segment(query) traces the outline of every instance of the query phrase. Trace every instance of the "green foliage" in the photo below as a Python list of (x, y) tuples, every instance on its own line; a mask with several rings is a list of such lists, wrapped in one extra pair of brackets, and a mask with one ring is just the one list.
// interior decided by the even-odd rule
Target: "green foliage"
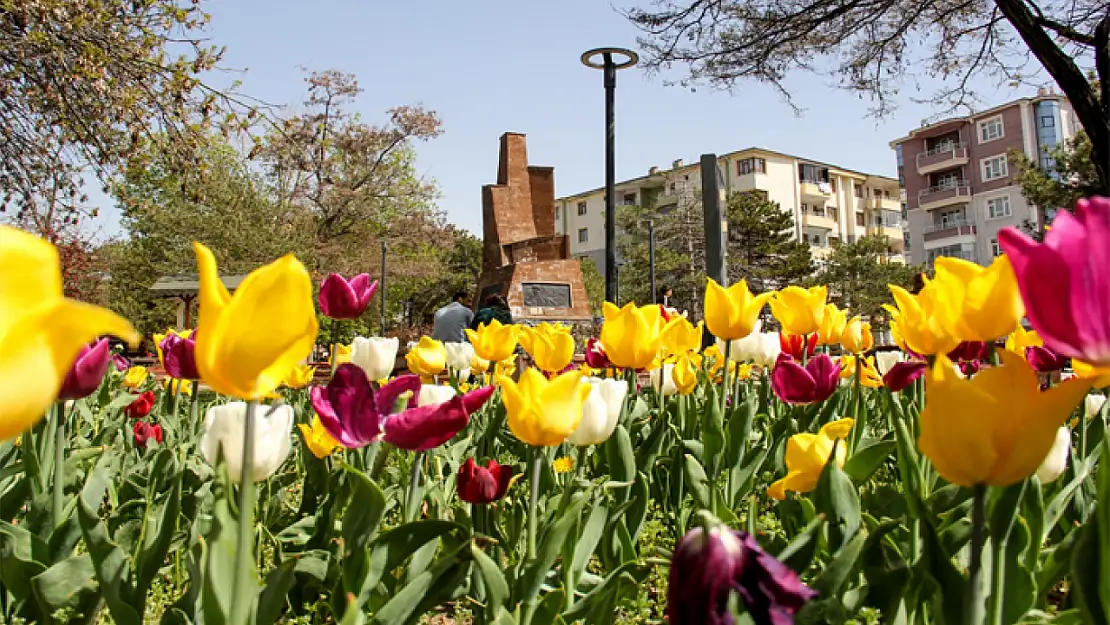
[(1022, 193), (1030, 204), (1047, 209), (1060, 208), (1071, 210), (1079, 198), (1101, 195), (1103, 191), (1096, 168), (1091, 158), (1091, 144), (1087, 134), (1080, 132), (1072, 139), (1054, 148), (1051, 153), (1053, 161), (1051, 167), (1046, 170), (1019, 151), (1011, 151), (1010, 158), (1016, 172), (1014, 182), (1020, 186)]
[(590, 304), (591, 312), (596, 316), (601, 314), (605, 296), (605, 279), (598, 268), (596, 262), (591, 258), (585, 258), (580, 261), (580, 265), (587, 294)]
[(674, 290), (673, 305), (694, 315), (701, 310), (704, 275), (704, 237), (700, 204), (696, 202), (681, 202), (665, 209), (657, 206), (624, 206), (617, 212), (619, 257), (621, 262), (619, 276), (619, 296), (622, 304), (632, 301), (642, 305), (653, 302), (650, 277), (649, 220), (655, 225), (655, 272), (657, 288), (670, 287)]
[(912, 288), (914, 277), (920, 272), (920, 268), (889, 261), (889, 242), (885, 236), (873, 235), (860, 238), (855, 243), (839, 245), (826, 259), (822, 267), (810, 282), (814, 284), (827, 284), (829, 288), (829, 300), (841, 307), (850, 309), (851, 314), (870, 317), (872, 324), (882, 326), (886, 314), (881, 305), (890, 301), (889, 284), (895, 284), (908, 289)]
[(728, 196), (726, 206), (728, 225), (728, 278), (731, 283), (745, 278), (754, 292), (761, 292), (781, 288), (791, 284), (799, 284), (813, 274), (813, 265), (808, 245), (794, 238), (794, 220), (791, 212), (782, 210), (779, 204), (765, 198), (762, 193), (753, 192), (734, 192)]

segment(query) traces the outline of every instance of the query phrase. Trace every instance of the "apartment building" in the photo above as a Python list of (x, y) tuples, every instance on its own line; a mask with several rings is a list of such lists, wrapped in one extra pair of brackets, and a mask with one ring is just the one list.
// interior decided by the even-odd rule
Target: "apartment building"
[(1015, 172), (1011, 166), (1011, 152), (1020, 151), (1043, 166), (1051, 166), (1051, 149), (1072, 137), (1078, 129), (1078, 122), (1067, 100), (1061, 95), (1042, 90), (1037, 97), (1019, 99), (970, 116), (950, 118), (915, 129), (906, 136), (891, 142), (907, 202), (910, 261), (931, 266), (938, 256), (955, 256), (986, 265), (1001, 253), (997, 239), (997, 232), (1004, 227), (1044, 223), (1037, 207), (1029, 205), (1013, 180)]
[[(724, 191), (760, 191), (794, 216), (794, 237), (808, 242), (817, 262), (842, 242), (852, 242), (867, 234), (882, 234), (890, 239), (889, 262), (905, 262), (905, 236), (903, 228), (903, 211), (898, 181), (892, 178), (864, 173), (766, 149), (748, 148), (718, 157), (718, 168)], [(619, 182), (615, 186), (618, 206), (649, 206), (664, 211), (681, 203), (699, 203), (701, 181), (700, 164), (689, 164), (677, 159), (667, 171), (652, 166), (645, 176)], [(604, 273), (605, 189), (600, 188), (556, 199), (556, 231), (568, 236), (571, 254), (578, 258), (592, 257)]]

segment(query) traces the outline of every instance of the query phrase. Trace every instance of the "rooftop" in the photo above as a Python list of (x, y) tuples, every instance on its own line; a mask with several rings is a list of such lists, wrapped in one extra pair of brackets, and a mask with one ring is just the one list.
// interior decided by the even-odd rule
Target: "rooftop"
[(1019, 98), (981, 111), (973, 112), (963, 116), (954, 116), (926, 123), (924, 119), (922, 125), (910, 131), (907, 135), (891, 141), (889, 145), (893, 149), (899, 144), (911, 139), (924, 132), (955, 122), (969, 123), (981, 117), (994, 114), (1005, 109), (1024, 103), (1034, 103), (1047, 100), (1068, 101), (1064, 95), (1051, 92), (1041, 92), (1037, 96)]
[[(195, 274), (181, 274), (170, 276), (161, 276), (149, 289), (158, 296), (171, 297), (183, 295), (196, 294), (199, 289), (199, 277)], [(247, 276), (246, 274), (220, 276), (221, 283), (230, 291), (238, 287)]]

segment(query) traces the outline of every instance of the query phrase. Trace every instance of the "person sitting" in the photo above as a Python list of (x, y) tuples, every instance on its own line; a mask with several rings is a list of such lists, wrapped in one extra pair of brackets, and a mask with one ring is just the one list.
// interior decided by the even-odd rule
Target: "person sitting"
[(501, 295), (490, 295), (474, 317), (471, 323), (471, 329), (477, 330), (480, 325), (488, 325), (492, 319), (496, 319), (503, 325), (511, 325), (513, 322), (512, 316), (506, 301)]
[(432, 338), (445, 343), (450, 342), (467, 342), (466, 331), (474, 317), (474, 314), (469, 305), (469, 298), (466, 292), (460, 291), (455, 293), (452, 302), (436, 311), (434, 315)]

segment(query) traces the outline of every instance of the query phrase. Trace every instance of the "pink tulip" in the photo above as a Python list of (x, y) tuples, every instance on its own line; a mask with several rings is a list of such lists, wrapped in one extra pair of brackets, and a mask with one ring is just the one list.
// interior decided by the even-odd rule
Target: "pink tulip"
[(111, 358), (108, 339), (101, 339), (95, 343), (82, 347), (66, 375), (62, 383), (58, 396), (59, 400), (79, 399), (87, 396), (96, 391), (107, 371)]
[(1110, 365), (1110, 198), (1096, 197), (1078, 201), (1074, 214), (1060, 210), (1041, 244), (1012, 227), (1001, 230), (997, 239), (1011, 261), (1026, 309), (1026, 317), (1048, 347), (1062, 356), (1076, 358), (1095, 365)]
[(598, 339), (591, 337), (587, 341), (585, 357), (586, 363), (590, 368), (597, 369), (607, 369), (613, 367), (604, 348)]
[(1067, 359), (1061, 356), (1052, 350), (1046, 347), (1036, 346), (1030, 346), (1025, 349), (1026, 359), (1030, 366), (1038, 372), (1043, 373), (1062, 370), (1067, 363)]
[(200, 376), (195, 360), (196, 332), (190, 338), (184, 338), (176, 334), (171, 333), (161, 342), (160, 347), (162, 351), (165, 371), (172, 378), (178, 379), (199, 380)]
[(333, 319), (356, 319), (364, 313), (370, 301), (378, 286), (378, 281), (371, 282), (368, 274), (360, 274), (348, 280), (336, 273), (331, 273), (325, 279), (322, 284), (319, 295), (319, 302), (322, 314)]
[(832, 360), (827, 354), (822, 353), (811, 358), (803, 368), (789, 354), (781, 353), (771, 374), (772, 388), (777, 397), (786, 403), (795, 404), (807, 404), (821, 402), (829, 398), (836, 390), (839, 383), (840, 365)]
[(925, 373), (927, 365), (922, 361), (908, 361), (897, 363), (883, 376), (883, 384), (893, 392), (899, 392), (908, 386)]

